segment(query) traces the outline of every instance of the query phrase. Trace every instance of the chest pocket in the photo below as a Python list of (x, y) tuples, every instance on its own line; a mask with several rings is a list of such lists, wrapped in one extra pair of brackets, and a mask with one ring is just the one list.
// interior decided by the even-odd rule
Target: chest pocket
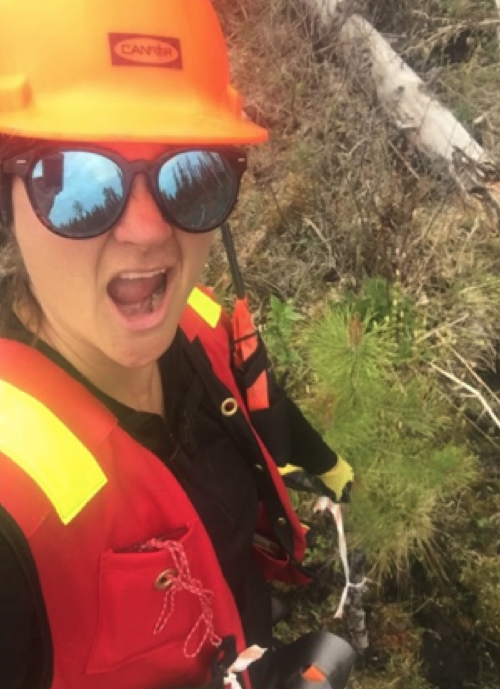
[(203, 668), (208, 665), (220, 640), (216, 633), (213, 615), (213, 591), (204, 587), (200, 564), (205, 559), (199, 551), (199, 522), (194, 522), (186, 527), (119, 551), (108, 551), (102, 554), (100, 562), (98, 626), (86, 669), (88, 674), (108, 672), (140, 658), (159, 667), (169, 667), (168, 681), (174, 686), (187, 680), (186, 666), (193, 675), (188, 678), (194, 682), (200, 681), (195, 670), (201, 665), (191, 662), (197, 658)]

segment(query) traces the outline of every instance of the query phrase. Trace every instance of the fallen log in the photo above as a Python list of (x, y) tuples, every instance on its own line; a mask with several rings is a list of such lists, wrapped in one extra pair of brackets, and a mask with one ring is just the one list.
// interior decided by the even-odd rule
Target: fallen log
[[(500, 217), (500, 170), (492, 158), (457, 120), (454, 115), (429, 92), (424, 82), (392, 48), (387, 41), (367, 20), (355, 13), (350, 13), (348, 5), (338, 0), (299, 0), (308, 9), (313, 19), (318, 20), (323, 29), (336, 31), (338, 35), (339, 54), (350, 67), (364, 69), (369, 73), (379, 101), (387, 115), (421, 153), (434, 162), (447, 168), (450, 175), (462, 191), (479, 199), (495, 211), (497, 221)], [(500, 0), (495, 1), (500, 7)]]

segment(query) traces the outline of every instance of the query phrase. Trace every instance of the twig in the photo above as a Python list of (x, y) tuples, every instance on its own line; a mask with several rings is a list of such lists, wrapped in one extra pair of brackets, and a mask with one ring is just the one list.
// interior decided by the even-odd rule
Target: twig
[(312, 228), (318, 237), (326, 247), (330, 264), (335, 267), (335, 262), (333, 258), (331, 246), (331, 242), (327, 240), (317, 225), (309, 218), (305, 217), (303, 220), (305, 224)]
[(500, 406), (500, 400), (496, 394), (492, 390), (480, 377), (473, 369), (470, 364), (470, 363), (465, 360), (452, 346), (451, 350), (472, 375), (479, 383), (479, 384), (483, 386)]
[(450, 323), (445, 323), (442, 325), (438, 326), (427, 332), (415, 340), (415, 344), (419, 344), (435, 334), (439, 334), (444, 329), (449, 328), (461, 322), (469, 317), (468, 313), (461, 316), (454, 321)]
[(397, 150), (396, 146), (389, 141), (389, 146), (392, 151), (400, 161), (407, 169), (410, 173), (416, 180), (420, 180), (420, 176), (413, 168), (407, 159)]
[(459, 265), (464, 254), (466, 249), (468, 249), (468, 244), (475, 233), (480, 226), (480, 221), (478, 217), (476, 217), (473, 226), (471, 230), (468, 234), (463, 243), (460, 252), (459, 257), (457, 260), (457, 265)]
[[(500, 452), (500, 445), (492, 436), (488, 434), (471, 418), (467, 416), (467, 421), (482, 438), (487, 442), (499, 452)], [(449, 403), (455, 410), (458, 414), (463, 414), (463, 408), (459, 406), (453, 396), (446, 392), (444, 392), (445, 396)]]
[(430, 361), (430, 366), (444, 376), (456, 383), (458, 386), (467, 390), (480, 401), (486, 411), (499, 429), (500, 429), (500, 421), (493, 411), (491, 407), (479, 391), (450, 373), (441, 368)]

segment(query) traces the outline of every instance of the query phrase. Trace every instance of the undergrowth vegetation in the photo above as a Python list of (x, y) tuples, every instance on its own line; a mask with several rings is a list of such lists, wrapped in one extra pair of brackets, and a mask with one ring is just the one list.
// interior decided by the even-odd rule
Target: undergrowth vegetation
[(389, 315), (379, 324), (368, 311), (363, 322), (354, 307), (335, 304), (326, 306), (326, 311), (312, 328), (307, 340), (307, 350), (316, 384), (314, 395), (303, 404), (312, 409), (317, 428), (323, 429), (324, 438), (356, 467), (357, 479), (352, 508), (347, 512), (352, 544), (362, 546), (368, 558), (370, 576), (380, 580), (384, 575), (408, 573), (413, 557), (422, 560), (428, 570), (441, 570), (443, 563), (435, 539), (442, 505), (470, 486), (475, 477), (475, 462), (456, 430), (451, 409), (435, 383), (417, 369), (417, 354), (412, 355), (405, 345), (408, 335)]
[[(254, 149), (232, 225), (250, 299), (280, 379), (332, 445), (353, 464), (357, 476), (351, 504), (344, 509), (350, 549), (361, 548), (366, 555), (366, 571), (373, 582), (366, 594), (370, 647), (353, 678), (353, 689), (498, 688), (500, 596), (500, 459), (500, 380), (496, 372), (500, 331), (500, 241), (498, 219), (489, 206), (457, 189), (444, 166), (429, 162), (387, 116), (377, 100), (362, 50), (343, 52), (336, 29), (322, 30), (306, 8), (313, 0), (214, 0), (230, 43), (234, 81), (244, 95), (248, 115), (270, 130), (270, 143)], [(367, 18), (493, 159), (500, 160), (500, 76), (499, 13), (493, 0), (362, 0), (342, 6)], [(316, 626), (347, 634), (332, 617), (343, 584), (333, 537), (326, 527), (320, 533), (315, 555), (331, 563), (322, 599), (316, 591), (302, 595), (291, 619), (279, 631), (287, 639)], [(217, 243), (206, 277), (225, 301), (231, 302), (231, 280), (221, 243)], [(295, 496), (303, 512), (310, 509), (311, 497)]]

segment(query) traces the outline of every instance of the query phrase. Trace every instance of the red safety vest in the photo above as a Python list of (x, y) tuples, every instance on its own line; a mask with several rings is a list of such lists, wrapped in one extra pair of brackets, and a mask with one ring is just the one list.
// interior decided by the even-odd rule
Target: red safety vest
[[(114, 416), (80, 384), (35, 349), (11, 341), (0, 341), (0, 502), (22, 530), (36, 563), (52, 637), (54, 665), (53, 689), (161, 689), (165, 687), (199, 686), (210, 678), (209, 670), (221, 638), (234, 634), (239, 652), (246, 646), (235, 602), (221, 572), (209, 538), (186, 494), (162, 462), (119, 427)], [(190, 340), (201, 339), (216, 375), (227, 387), (237, 404), (243, 405), (229, 368), (229, 343), (223, 312), (205, 293), (195, 289), (181, 325)], [(294, 551), (277, 562), (263, 549), (263, 565), (268, 575), (298, 581), (305, 579), (293, 566), (293, 560), (301, 561), (304, 548), (303, 534), (272, 459), (262, 447), (262, 456), (273, 478), (294, 533)], [(262, 524), (272, 538), (269, 518), (263, 513)]]

